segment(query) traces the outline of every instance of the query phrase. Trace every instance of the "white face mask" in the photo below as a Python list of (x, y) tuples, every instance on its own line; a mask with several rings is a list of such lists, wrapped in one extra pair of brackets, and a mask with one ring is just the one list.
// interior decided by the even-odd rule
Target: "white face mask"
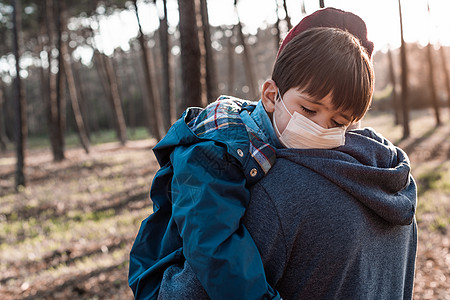
[(345, 144), (345, 136), (346, 128), (344, 127), (324, 128), (314, 122), (308, 118), (295, 111), (293, 116), (286, 107), (278, 90), (279, 97), (282, 104), (291, 117), (286, 127), (282, 133), (280, 133), (277, 127), (275, 117), (275, 111), (273, 114), (273, 121), (274, 127), (279, 137), (280, 142), (287, 148), (308, 149), (331, 149)]

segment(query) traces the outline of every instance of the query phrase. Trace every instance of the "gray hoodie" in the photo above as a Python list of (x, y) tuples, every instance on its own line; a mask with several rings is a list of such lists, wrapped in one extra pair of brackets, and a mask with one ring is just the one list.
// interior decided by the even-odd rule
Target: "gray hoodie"
[[(252, 188), (250, 204), (243, 220), (256, 243), (262, 256), (268, 282), (279, 291), (283, 299), (412, 299), (417, 239), (417, 229), (414, 216), (416, 204), (416, 187), (410, 172), (409, 160), (404, 152), (369, 128), (347, 132), (345, 146), (330, 150), (306, 150), (284, 149), (277, 151), (277, 161), (268, 174)], [(207, 299), (206, 295), (187, 264), (167, 269), (159, 295), (161, 299)]]

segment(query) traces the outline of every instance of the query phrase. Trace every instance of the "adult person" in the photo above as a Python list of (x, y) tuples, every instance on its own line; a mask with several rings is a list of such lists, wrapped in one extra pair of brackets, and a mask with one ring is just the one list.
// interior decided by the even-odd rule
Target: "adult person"
[[(409, 162), (406, 154), (370, 129), (346, 132), (344, 146), (327, 150), (312, 149), (306, 150), (278, 150), (276, 163), (267, 176), (252, 188), (250, 205), (247, 209), (243, 224), (248, 229), (260, 252), (268, 282), (284, 299), (408, 299), (412, 297), (417, 236), (414, 214), (416, 203), (415, 183), (410, 173)], [(329, 118), (330, 108), (341, 108), (345, 113), (352, 104), (346, 97), (337, 97), (337, 75), (315, 70), (314, 74), (320, 74), (312, 82), (281, 72), (264, 86), (262, 101), (269, 117), (272, 121), (280, 143), (287, 148), (315, 148), (314, 141), (325, 142), (303, 133), (346, 125)], [(188, 262), (172, 265), (165, 270), (159, 295), (159, 299), (199, 299), (208, 298)], [(291, 44), (289, 37), (293, 40), (304, 33), (291, 34), (282, 45), (276, 64), (281, 61)], [(280, 70), (306, 70), (296, 67), (292, 60), (288, 60), (288, 64)], [(333, 22), (341, 18), (335, 18), (332, 22), (320, 27), (338, 27), (346, 22)], [(317, 62), (316, 67), (320, 66), (327, 70), (323, 63)], [(298, 86), (302, 89), (289, 89)], [(233, 286), (227, 286), (232, 292)], [(341, 106), (350, 103), (349, 107)]]
[[(347, 131), (345, 145), (332, 150), (312, 149), (277, 149), (277, 161), (268, 174), (251, 189), (251, 199), (243, 220), (260, 251), (268, 281), (280, 294), (283, 299), (412, 299), (417, 243), (417, 228), (415, 219), (416, 195), (416, 186), (410, 171), (410, 163), (405, 153), (369, 128)], [(166, 272), (161, 288), (160, 299), (209, 299), (187, 264), (174, 267)]]
[[(166, 136), (153, 149), (161, 167), (153, 181), (150, 194), (154, 209), (153, 213), (143, 221), (130, 253), (129, 283), (137, 299), (154, 299), (158, 295), (161, 281), (166, 269), (187, 260), (210, 297), (216, 298), (259, 299), (264, 298), (279, 299), (279, 294), (267, 282), (262, 262), (255, 244), (241, 220), (249, 200), (249, 187), (266, 174), (275, 161), (275, 148), (285, 147), (334, 148), (344, 143), (345, 129), (362, 118), (370, 105), (373, 89), (373, 72), (370, 60), (373, 45), (360, 30), (366, 26), (361, 19), (353, 14), (333, 9), (326, 9), (306, 17), (287, 38), (284, 49), (277, 57), (272, 80), (264, 82), (262, 100), (255, 102), (224, 96), (204, 109), (190, 107), (171, 128)], [(332, 24), (332, 28), (322, 28), (312, 21), (321, 19), (323, 14)], [(294, 133), (296, 126), (303, 126), (309, 134), (301, 138)], [(309, 32), (302, 26), (309, 22), (313, 28)], [(352, 34), (336, 28), (341, 27), (356, 34)], [(301, 108), (301, 113), (295, 112), (296, 108)], [(295, 140), (302, 140), (300, 146)], [(233, 286), (232, 292), (227, 286)]]

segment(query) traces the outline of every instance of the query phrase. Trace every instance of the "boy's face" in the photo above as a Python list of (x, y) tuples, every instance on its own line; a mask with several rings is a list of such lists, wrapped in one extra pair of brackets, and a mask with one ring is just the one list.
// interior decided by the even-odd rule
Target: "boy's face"
[[(281, 96), (285, 106), (282, 104), (278, 95), (278, 89), (272, 80), (267, 80), (263, 87), (262, 101), (267, 112), (273, 121), (273, 115), (274, 113), (277, 124), (278, 131), (282, 133), (286, 127), (291, 117), (295, 111), (301, 114), (314, 122), (324, 128), (343, 127), (347, 127), (352, 124), (350, 116), (346, 112), (335, 109), (331, 102), (332, 98), (330, 94), (321, 99), (316, 99), (310, 96), (301, 90), (296, 88), (292, 88), (285, 92), (285, 94)], [(289, 110), (289, 113), (285, 110)]]

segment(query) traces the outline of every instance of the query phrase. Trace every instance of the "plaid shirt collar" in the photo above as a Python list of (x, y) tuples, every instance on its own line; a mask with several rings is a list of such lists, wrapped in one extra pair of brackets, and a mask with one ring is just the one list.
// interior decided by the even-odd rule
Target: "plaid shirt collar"
[[(261, 104), (257, 111), (257, 103), (226, 96), (221, 96), (217, 101), (212, 103), (202, 110), (198, 116), (190, 120), (187, 120), (187, 125), (199, 138), (218, 139), (226, 144), (231, 148), (235, 148), (237, 144), (243, 144), (247, 145), (249, 154), (256, 162), (258, 167), (266, 174), (275, 162), (275, 148), (269, 143), (273, 139), (270, 134), (265, 133), (260, 128), (267, 122), (271, 123)], [(245, 129), (246, 135), (241, 137), (234, 135), (239, 131), (232, 129), (237, 127), (241, 127)], [(252, 115), (256, 112), (255, 118), (247, 117)], [(267, 128), (273, 131), (273, 127)]]

